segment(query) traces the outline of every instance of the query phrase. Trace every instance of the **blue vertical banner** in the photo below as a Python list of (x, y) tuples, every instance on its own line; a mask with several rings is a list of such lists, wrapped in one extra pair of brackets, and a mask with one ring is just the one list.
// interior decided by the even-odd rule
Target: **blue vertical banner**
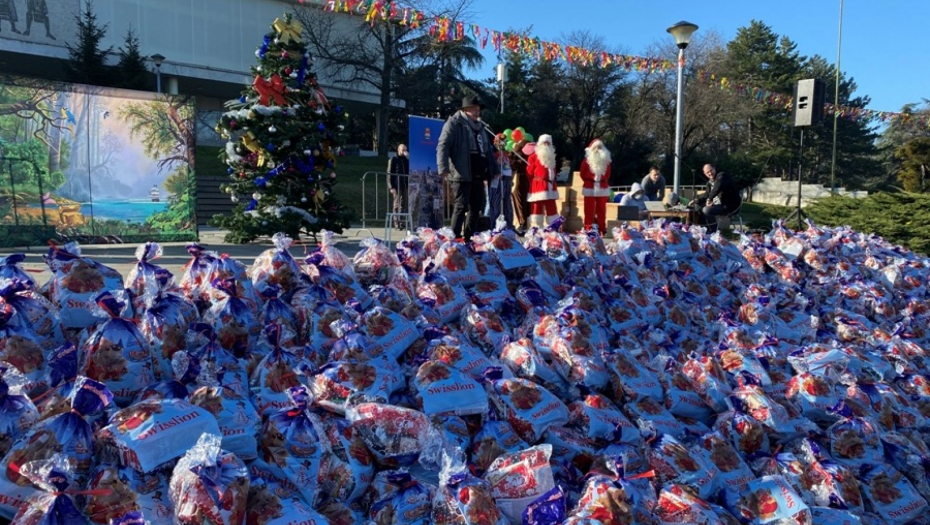
[(414, 224), (419, 227), (439, 228), (442, 224), (443, 185), (438, 173), (436, 161), (437, 144), (444, 122), (443, 120), (417, 116), (409, 116), (409, 138), (408, 145), (410, 168), (409, 200), (414, 216)]

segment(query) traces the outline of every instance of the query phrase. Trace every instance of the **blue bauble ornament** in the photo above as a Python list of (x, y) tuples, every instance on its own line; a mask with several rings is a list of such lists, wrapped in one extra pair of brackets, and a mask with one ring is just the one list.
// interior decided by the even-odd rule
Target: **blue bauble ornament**
[(266, 147), (267, 151), (271, 152), (275, 151), (276, 148), (274, 144), (270, 143), (266, 145)]
[(318, 126), (318, 129), (321, 131), (325, 131), (326, 129), (325, 124), (321, 122)]

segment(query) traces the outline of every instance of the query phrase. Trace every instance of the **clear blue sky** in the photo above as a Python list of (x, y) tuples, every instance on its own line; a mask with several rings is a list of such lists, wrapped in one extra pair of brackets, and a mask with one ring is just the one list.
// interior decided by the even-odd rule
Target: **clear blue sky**
[[(472, 14), (467, 21), (485, 28), (502, 31), (532, 27), (532, 35), (541, 39), (554, 41), (573, 31), (586, 29), (628, 54), (642, 55), (650, 44), (672, 38), (666, 32), (667, 27), (683, 19), (700, 26), (696, 37), (708, 29), (715, 29), (727, 42), (734, 37), (738, 28), (747, 26), (752, 19), (762, 20), (778, 34), (787, 36), (797, 44), (799, 53), (808, 56), (819, 54), (832, 63), (836, 62), (840, 0), (648, 0), (538, 0), (534, 2), (499, 0), (473, 0)], [(898, 111), (907, 102), (920, 102), (923, 97), (930, 98), (930, 42), (921, 44), (930, 15), (930, 0), (844, 0), (840, 69), (856, 81), (858, 88), (854, 95), (870, 95), (871, 101), (868, 107), (875, 110)], [(486, 52), (489, 60), (476, 77), (492, 77), (496, 59), (490, 42)]]

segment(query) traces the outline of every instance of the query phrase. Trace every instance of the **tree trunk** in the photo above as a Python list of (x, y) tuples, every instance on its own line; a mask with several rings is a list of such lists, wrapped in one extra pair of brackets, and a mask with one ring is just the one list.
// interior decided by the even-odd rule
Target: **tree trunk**
[[(61, 139), (62, 133), (60, 127), (56, 126), (49, 126), (48, 166), (49, 173), (51, 174), (61, 170)], [(53, 112), (53, 116), (57, 116), (61, 114), (62, 107), (64, 106), (67, 96), (65, 93), (59, 93)]]
[(384, 28), (383, 63), (381, 74), (380, 102), (377, 111), (377, 149), (379, 156), (386, 156), (389, 150), (389, 123), (391, 107), (392, 79), (394, 68), (393, 60), (395, 41), (394, 28), (393, 24), (386, 24)]
[(185, 120), (180, 114), (177, 102), (171, 102), (168, 106), (168, 115), (178, 130), (178, 134), (184, 142), (186, 162), (191, 173), (195, 166), (195, 145), (196, 147), (195, 135), (189, 121)]

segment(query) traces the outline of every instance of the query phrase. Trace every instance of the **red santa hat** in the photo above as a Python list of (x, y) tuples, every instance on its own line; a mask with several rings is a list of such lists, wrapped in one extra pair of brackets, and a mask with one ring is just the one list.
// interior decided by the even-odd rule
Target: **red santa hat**
[(541, 134), (537, 139), (537, 144), (547, 143), (551, 145), (552, 145), (552, 139), (551, 135), (547, 134)]
[(600, 138), (594, 138), (590, 143), (586, 150), (590, 150), (593, 149), (596, 145), (600, 145), (604, 149), (604, 145)]

